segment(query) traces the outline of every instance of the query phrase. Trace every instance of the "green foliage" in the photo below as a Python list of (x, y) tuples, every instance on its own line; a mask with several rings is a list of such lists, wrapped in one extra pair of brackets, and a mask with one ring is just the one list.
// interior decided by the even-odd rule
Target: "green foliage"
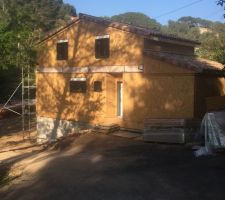
[(122, 14), (113, 16), (110, 18), (112, 21), (116, 21), (124, 23), (129, 23), (138, 26), (140, 26), (157, 30), (160, 30), (161, 25), (156, 20), (152, 19), (146, 15), (142, 14), (143, 13), (131, 12), (127, 12)]
[(64, 4), (62, 0), (0, 0), (0, 65), (0, 69), (5, 69), (5, 68), (28, 65), (35, 66), (35, 60), (36, 50), (34, 47), (35, 42), (43, 35), (47, 32), (59, 26), (63, 25), (68, 21), (71, 16), (75, 16), (76, 12), (75, 8), (67, 4)]
[(163, 31), (163, 32), (174, 35), (184, 38), (197, 40), (200, 34), (199, 29), (195, 27), (190, 26), (189, 23), (177, 21), (174, 21), (170, 20), (167, 26), (164, 26)]
[[(163, 26), (159, 24), (156, 20), (152, 19), (145, 15), (140, 13), (129, 12), (123, 14), (112, 16), (111, 18), (107, 17), (103, 17), (106, 19), (110, 19), (110, 20), (133, 24), (138, 26), (142, 26), (147, 28), (156, 29), (167, 34), (171, 34), (179, 37), (186, 38), (192, 40), (200, 41), (203, 44), (196, 50), (196, 54), (202, 57), (209, 59), (215, 60), (225, 64), (225, 46), (224, 48), (225, 40), (225, 24), (218, 22), (214, 22), (200, 18), (196, 18), (189, 16), (182, 17), (176, 21), (169, 20), (168, 25)], [(225, 5), (224, 0), (221, 5)]]
[[(223, 7), (224, 7), (224, 11), (225, 9), (225, 0), (218, 0), (217, 3), (217, 5), (219, 5)], [(225, 15), (224, 13), (224, 17), (225, 19)]]
[(178, 19), (178, 22), (183, 23), (185, 23), (189, 25), (189, 27), (201, 27), (212, 28), (213, 24), (213, 22), (211, 21), (199, 18), (195, 18), (190, 16), (185, 16), (187, 17), (180, 17), (182, 18)]
[(163, 32), (175, 35), (179, 37), (200, 41), (201, 42), (201, 46), (196, 50), (196, 54), (201, 57), (217, 61), (222, 63), (225, 64), (225, 24), (224, 24), (220, 22), (214, 22), (207, 20), (206, 20), (199, 18), (187, 17), (183, 17), (179, 19), (177, 20), (179, 21), (169, 21), (167, 26), (163, 26), (162, 30)]
[(221, 63), (225, 64), (225, 32), (215, 36), (215, 34), (211, 33), (204, 33), (202, 36), (202, 44), (200, 48), (198, 49), (197, 49), (196, 53), (201, 57), (213, 60), (215, 60)]
[[(12, 88), (15, 88), (15, 84), (18, 84), (19, 79), (20, 75), (20, 68), (28, 66), (35, 67), (36, 65), (36, 54), (37, 50), (34, 45), (40, 38), (42, 36), (53, 29), (63, 25), (69, 20), (71, 16), (76, 16), (76, 12), (75, 8), (67, 4), (64, 4), (62, 0), (0, 0), (0, 63), (1, 87), (0, 102), (4, 98), (8, 96), (8, 94), (12, 92)], [(14, 77), (16, 73), (18, 76)]]

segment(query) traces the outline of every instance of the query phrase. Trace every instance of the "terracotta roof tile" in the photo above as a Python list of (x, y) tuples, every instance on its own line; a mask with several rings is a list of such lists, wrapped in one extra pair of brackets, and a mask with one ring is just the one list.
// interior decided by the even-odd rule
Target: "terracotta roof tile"
[(129, 32), (139, 35), (148, 37), (153, 36), (169, 40), (172, 42), (181, 42), (189, 44), (195, 46), (200, 44), (199, 42), (178, 37), (174, 35), (169, 34), (165, 34), (155, 30), (146, 28), (124, 23), (116, 22), (98, 17), (93, 16), (81, 13), (80, 12), (79, 17), (78, 17), (72, 20), (66, 25), (46, 35), (45, 38), (40, 41), (40, 42), (44, 41), (49, 38), (53, 36), (59, 32), (70, 26), (75, 23), (81, 19), (90, 21), (101, 24), (111, 27), (115, 28)]
[(184, 67), (188, 69), (193, 70), (198, 73), (209, 70), (219, 71), (223, 72), (224, 70), (224, 65), (218, 62), (206, 59), (205, 59), (195, 56), (181, 55), (172, 53), (162, 52), (151, 51), (147, 50), (149, 51), (144, 51), (144, 55), (150, 56), (167, 62), (176, 65), (180, 65), (178, 66)]
[(195, 45), (200, 45), (200, 43), (199, 42), (183, 38), (178, 37), (174, 35), (170, 34), (161, 33), (161, 32), (143, 27), (137, 26), (130, 24), (118, 22), (116, 22), (106, 19), (100, 18), (102, 17), (97, 17), (81, 13), (80, 12), (79, 17), (80, 19), (84, 19), (98, 23), (99, 23), (112, 27), (126, 31), (131, 32), (138, 35), (147, 36), (145, 37), (151, 36), (155, 36), (171, 40), (184, 42), (189, 43)]

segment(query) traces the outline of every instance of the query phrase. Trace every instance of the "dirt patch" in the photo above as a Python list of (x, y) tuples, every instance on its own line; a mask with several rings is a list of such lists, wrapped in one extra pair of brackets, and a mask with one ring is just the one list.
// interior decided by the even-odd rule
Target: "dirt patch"
[(64, 151), (71, 147), (75, 139), (86, 133), (85, 131), (72, 135), (58, 139), (56, 142), (52, 143), (39, 144), (35, 141), (37, 141), (37, 131), (27, 132), (21, 132), (20, 132), (8, 134), (0, 137), (0, 147), (1, 145), (0, 154), (0, 187), (4, 186), (8, 184), (13, 180), (14, 180), (22, 175), (24, 170), (27, 166), (33, 162), (33, 158), (41, 157), (43, 154), (47, 156), (51, 155), (52, 153)]
[[(35, 152), (40, 151), (41, 147), (36, 145), (36, 141), (37, 133), (34, 128), (36, 124), (32, 124), (33, 131), (21, 131), (22, 129), (21, 117), (10, 117), (0, 121), (0, 177), (0, 186), (4, 185), (8, 183), (21, 175), (21, 171), (14, 167), (14, 164), (23, 158)], [(34, 122), (35, 118), (31, 120)]]
[(0, 139), (0, 147), (1, 145), (0, 153), (0, 187), (8, 183), (21, 175), (22, 172), (15, 167), (14, 168), (14, 164), (18, 162), (20, 160), (36, 152), (41, 150), (43, 147), (39, 146), (36, 145), (35, 140), (37, 134), (36, 131), (34, 131), (30, 133), (26, 132), (25, 133), (21, 132), (10, 134), (3, 136)]

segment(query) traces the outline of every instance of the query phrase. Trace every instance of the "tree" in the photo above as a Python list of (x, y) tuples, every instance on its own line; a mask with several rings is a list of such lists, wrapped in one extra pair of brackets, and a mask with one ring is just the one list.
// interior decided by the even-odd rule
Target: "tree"
[(186, 22), (179, 19), (178, 21), (173, 21), (171, 20), (169, 21), (167, 26), (163, 26), (162, 31), (165, 33), (175, 35), (179, 37), (195, 40), (199, 40), (200, 36), (200, 32), (198, 27), (193, 26), (193, 24), (189, 22), (191, 21)]
[(0, 69), (3, 68), (14, 67), (18, 65), (18, 53), (20, 57), (20, 61), (19, 66), (24, 65), (24, 62), (28, 63), (33, 66), (35, 59), (35, 54), (34, 43), (43, 35), (47, 32), (53, 29), (65, 24), (69, 20), (71, 16), (76, 16), (76, 9), (68, 4), (64, 4), (62, 0), (0, 0)]
[(152, 19), (146, 15), (142, 14), (143, 13), (133, 12), (126, 12), (128, 13), (118, 14), (120, 15), (115, 15), (110, 18), (112, 21), (116, 21), (119, 22), (132, 24), (138, 26), (140, 26), (157, 30), (160, 30), (161, 26), (156, 20)]
[(207, 33), (203, 34), (201, 39), (202, 43), (201, 47), (195, 52), (201, 57), (213, 60), (215, 60), (221, 63), (225, 64), (225, 32), (215, 36), (215, 34), (213, 33)]
[[(224, 5), (224, 11), (225, 9), (225, 0), (218, 0), (217, 3), (217, 5), (219, 5), (223, 7)], [(225, 15), (224, 13), (224, 17), (225, 19)]]
[(76, 16), (76, 9), (68, 4), (64, 4), (62, 0), (0, 0), (0, 67), (1, 81), (0, 88), (1, 92), (0, 97), (1, 102), (11, 91), (15, 84), (14, 82), (9, 82), (15, 75), (14, 81), (18, 84), (20, 74), (20, 70), (21, 66), (27, 66), (36, 67), (36, 49), (34, 44), (47, 32), (53, 29), (63, 25), (69, 20), (71, 16)]

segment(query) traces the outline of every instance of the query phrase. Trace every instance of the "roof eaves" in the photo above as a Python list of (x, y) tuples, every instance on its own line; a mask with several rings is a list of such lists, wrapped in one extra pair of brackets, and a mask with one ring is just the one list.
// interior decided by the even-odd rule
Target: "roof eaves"
[(179, 42), (187, 43), (194, 46), (200, 45), (200, 42), (195, 41), (183, 38), (178, 37), (174, 35), (169, 34), (161, 33), (158, 31), (157, 31), (143, 27), (133, 25), (126, 23), (116, 22), (106, 19), (100, 18), (102, 17), (97, 17), (89, 15), (82, 13), (80, 13), (79, 16), (80, 19), (85, 19), (96, 23), (100, 23), (104, 25), (122, 30), (147, 37), (155, 36), (161, 38), (169, 40), (172, 42), (174, 41)]
[(207, 72), (212, 73), (210, 72), (216, 73), (214, 72), (221, 74), (225, 74), (224, 72), (223, 65), (220, 63), (213, 61), (205, 59), (200, 58), (197, 56), (193, 56), (178, 54), (166, 52), (155, 51), (147, 50), (149, 51), (144, 51), (144, 55), (150, 56), (154, 58), (162, 60), (169, 63), (183, 67), (195, 71), (195, 73), (202, 73)]
[(76, 18), (67, 23), (66, 25), (57, 29), (52, 32), (51, 32), (44, 37), (44, 38), (40, 40), (37, 44), (40, 44), (45, 41), (57, 34), (65, 29), (69, 27), (80, 20), (79, 19), (77, 16)]

